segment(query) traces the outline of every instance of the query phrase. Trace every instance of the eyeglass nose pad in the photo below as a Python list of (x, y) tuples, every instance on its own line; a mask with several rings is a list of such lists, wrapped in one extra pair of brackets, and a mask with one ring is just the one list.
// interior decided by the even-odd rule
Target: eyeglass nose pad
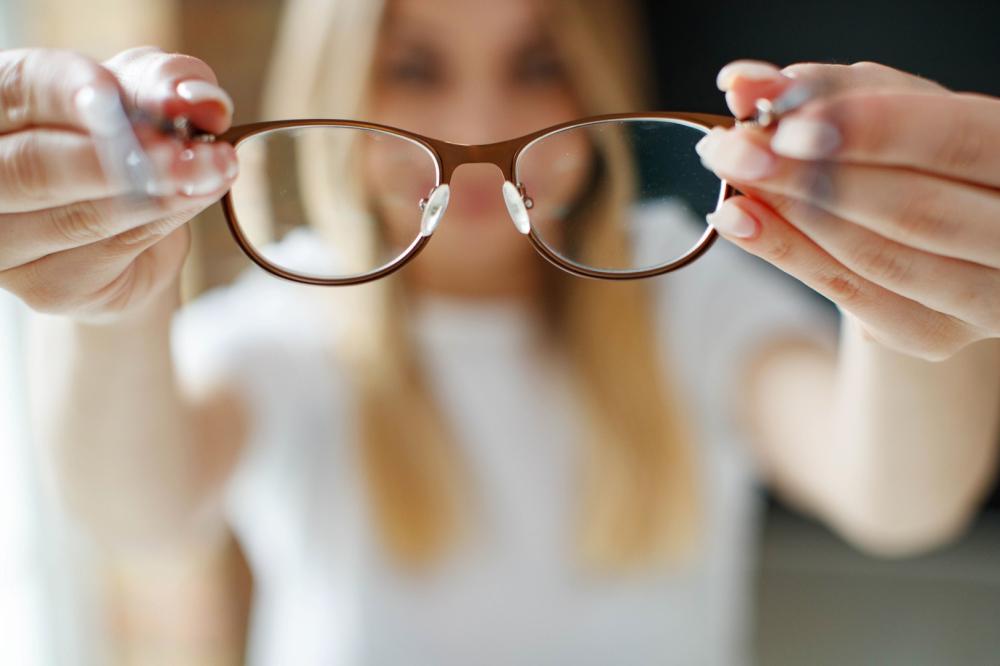
[(426, 236), (431, 235), (446, 210), (450, 197), (450, 188), (448, 184), (441, 184), (436, 187), (427, 199), (420, 202), (420, 207), (422, 208), (421, 229), (420, 236)]
[(530, 230), (530, 221), (528, 211), (524, 199), (517, 187), (509, 181), (505, 181), (502, 187), (503, 197), (508, 211), (517, 230), (522, 234), (527, 235)]

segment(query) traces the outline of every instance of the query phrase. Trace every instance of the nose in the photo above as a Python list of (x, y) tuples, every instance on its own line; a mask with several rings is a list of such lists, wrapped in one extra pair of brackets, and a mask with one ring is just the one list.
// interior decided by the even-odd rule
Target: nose
[(515, 135), (515, 128), (511, 126), (509, 104), (495, 85), (488, 81), (474, 81), (467, 84), (448, 99), (442, 106), (438, 115), (439, 126), (444, 130), (438, 137), (451, 142), (461, 144), (486, 144), (508, 139)]
[[(460, 183), (456, 184), (458, 196), (463, 198), (464, 210), (470, 215), (481, 215), (488, 212), (490, 207), (488, 197), (494, 196), (492, 187), (486, 187), (485, 174), (479, 177), (471, 176), (473, 172), (491, 168), (486, 164), (465, 164), (457, 171), (471, 175)], [(448, 207), (451, 197), (451, 189), (449, 183), (442, 183), (435, 188), (427, 198), (420, 201), (419, 205), (422, 211), (420, 236), (430, 236), (436, 228)], [(501, 195), (509, 216), (518, 232), (525, 235), (530, 232), (530, 219), (528, 211), (532, 204), (532, 200), (524, 196), (523, 190), (508, 180), (503, 180), (501, 187)]]

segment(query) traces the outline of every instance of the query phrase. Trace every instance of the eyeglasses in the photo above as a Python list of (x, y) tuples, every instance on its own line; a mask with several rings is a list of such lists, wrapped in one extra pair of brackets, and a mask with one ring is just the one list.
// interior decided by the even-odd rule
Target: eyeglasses
[(230, 142), (236, 149), (241, 173), (221, 202), (235, 241), (256, 264), (276, 276), (302, 283), (330, 286), (358, 284), (382, 278), (400, 269), (424, 248), (440, 224), (447, 224), (452, 175), (461, 164), (492, 164), (500, 169), (504, 180), (500, 192), (470, 191), (459, 221), (469, 238), (485, 237), (489, 196), (500, 196), (514, 226), (548, 262), (580, 277), (620, 280), (652, 277), (676, 270), (699, 258), (715, 241), (718, 233), (704, 219), (735, 191), (702, 165), (694, 145), (714, 127), (735, 125), (733, 117), (695, 113), (651, 112), (593, 116), (551, 126), (510, 140), (482, 145), (455, 144), (382, 124), (349, 120), (311, 119), (255, 123), (237, 126), (217, 137), (203, 138)]

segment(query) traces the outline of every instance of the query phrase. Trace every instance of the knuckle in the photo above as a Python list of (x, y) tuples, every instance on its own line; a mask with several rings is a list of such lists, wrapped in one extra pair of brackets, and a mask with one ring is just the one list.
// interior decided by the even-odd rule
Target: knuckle
[(12, 134), (5, 138), (5, 147), (4, 154), (0, 160), (0, 175), (8, 191), (18, 197), (30, 199), (42, 198), (46, 193), (46, 180), (36, 132), (27, 131)]
[(954, 231), (950, 213), (943, 204), (939, 190), (934, 186), (924, 184), (915, 186), (912, 190), (900, 193), (900, 202), (891, 220), (904, 243), (910, 241), (926, 241), (945, 237)]
[(849, 306), (855, 304), (861, 299), (863, 292), (861, 280), (849, 274), (842, 272), (822, 273), (817, 278), (825, 294), (832, 300), (844, 306)]
[(865, 241), (852, 254), (851, 267), (867, 278), (877, 282), (897, 285), (906, 283), (911, 273), (910, 265), (901, 259), (902, 255), (898, 247), (882, 242)]
[(67, 283), (61, 280), (52, 280), (48, 275), (44, 275), (40, 268), (40, 260), (22, 266), (21, 273), (19, 295), (22, 301), (31, 309), (41, 313), (50, 314), (59, 314), (67, 311), (72, 307), (73, 297)]
[(855, 61), (849, 65), (850, 68), (859, 71), (869, 73), (885, 73), (893, 70), (890, 68), (877, 62), (868, 60), (862, 60), (860, 61)]
[(162, 49), (155, 45), (142, 45), (140, 46), (132, 47), (119, 52), (110, 58), (106, 63), (111, 66), (119, 66), (123, 64), (129, 63), (154, 53), (162, 53)]
[(160, 240), (170, 233), (178, 225), (178, 218), (165, 218), (141, 225), (120, 233), (107, 240), (111, 248), (129, 251), (141, 246)]
[(151, 57), (147, 72), (161, 79), (187, 78), (193, 76), (200, 77), (214, 84), (218, 83), (216, 75), (210, 66), (202, 60), (196, 57), (181, 53), (168, 53), (162, 52)]
[(898, 124), (891, 111), (887, 106), (887, 99), (881, 95), (867, 93), (850, 100), (844, 100), (844, 104), (853, 104), (853, 114), (856, 119), (851, 125), (852, 130), (858, 134), (856, 140), (869, 154), (876, 154), (890, 152), (896, 135)]
[(92, 301), (98, 305), (101, 310), (113, 312), (124, 310), (134, 297), (137, 278), (137, 273), (134, 262), (127, 265), (124, 270), (92, 297)]
[(20, 122), (30, 114), (30, 97), (26, 74), (27, 62), (30, 52), (25, 50), (15, 53), (0, 66), (0, 106), (6, 117), (6, 124), (13, 125)]
[(934, 156), (936, 163), (954, 170), (968, 170), (976, 167), (982, 163), (986, 152), (983, 133), (977, 128), (961, 105), (956, 105), (956, 109), (947, 126), (947, 130), (940, 135), (941, 139)]
[(780, 264), (787, 260), (793, 251), (792, 243), (786, 239), (780, 238), (775, 238), (760, 249), (760, 255), (771, 263)]
[(798, 62), (785, 67), (780, 71), (796, 76), (802, 76), (817, 75), (841, 66), (832, 64), (807, 61), (805, 62)]
[(57, 70), (59, 83), (72, 85), (76, 90), (88, 85), (101, 86), (117, 86), (117, 81), (110, 71), (88, 56), (71, 50), (57, 50), (57, 51), (33, 53), (31, 57), (46, 58), (46, 62), (40, 62), (29, 66), (30, 71), (43, 71), (48, 69)]
[(950, 315), (939, 313), (933, 324), (929, 325), (926, 330), (926, 343), (923, 348), (923, 356), (924, 360), (939, 362), (950, 358), (971, 341), (967, 326)]
[(56, 233), (60, 238), (76, 245), (88, 244), (101, 239), (106, 235), (106, 223), (104, 214), (94, 202), (86, 201), (50, 210), (49, 214), (51, 223)]

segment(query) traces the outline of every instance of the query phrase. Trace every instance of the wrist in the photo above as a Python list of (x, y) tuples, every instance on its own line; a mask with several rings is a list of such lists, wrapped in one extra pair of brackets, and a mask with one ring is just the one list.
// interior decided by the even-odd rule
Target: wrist
[(152, 329), (165, 329), (181, 302), (179, 278), (175, 278), (157, 292), (149, 294), (143, 301), (123, 311), (103, 313), (96, 315), (72, 317), (73, 326), (80, 334), (105, 334), (112, 331), (130, 332), (141, 331), (147, 332)]

